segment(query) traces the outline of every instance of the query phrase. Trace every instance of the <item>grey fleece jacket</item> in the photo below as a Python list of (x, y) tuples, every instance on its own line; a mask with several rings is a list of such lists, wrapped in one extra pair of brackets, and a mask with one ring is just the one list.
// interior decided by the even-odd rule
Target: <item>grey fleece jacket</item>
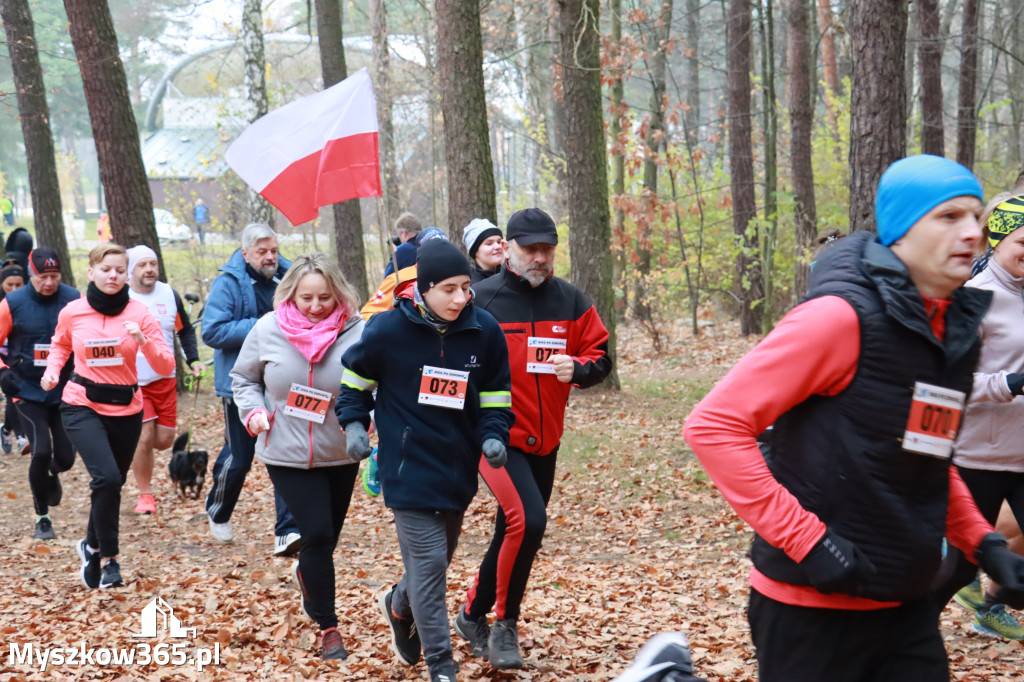
[(1024, 472), (1024, 396), (1012, 396), (1007, 383), (1006, 373), (1024, 372), (1024, 343), (1020, 334), (1024, 326), (1024, 280), (1012, 276), (993, 259), (989, 260), (987, 268), (969, 281), (966, 286), (993, 291), (993, 300), (979, 330), (982, 344), (980, 356), (974, 377), (972, 394), (966, 408), (954, 453), (954, 463), (969, 469)]
[[(347, 348), (359, 341), (365, 324), (358, 314), (351, 314), (336, 341), (320, 361), (312, 365), (288, 341), (280, 330), (275, 313), (271, 312), (262, 317), (246, 337), (230, 375), (234, 400), (243, 424), (254, 410), (263, 409), (267, 411), (271, 428), (257, 437), (256, 456), (266, 464), (299, 468), (308, 468), (352, 464), (346, 453), (346, 440), (333, 408), (339, 389), (342, 372), (341, 357)], [(323, 425), (284, 413), (284, 409), (292, 383), (330, 393)]]

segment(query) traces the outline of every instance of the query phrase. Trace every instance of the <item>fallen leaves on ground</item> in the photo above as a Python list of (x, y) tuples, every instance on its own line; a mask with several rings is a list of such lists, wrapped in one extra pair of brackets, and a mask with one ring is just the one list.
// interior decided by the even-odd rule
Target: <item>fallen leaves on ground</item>
[[(219, 546), (210, 538), (202, 501), (180, 499), (166, 477), (167, 454), (158, 454), (154, 485), (159, 513), (142, 517), (133, 512), (137, 491), (130, 475), (121, 503), (121, 563), (126, 589), (88, 590), (82, 586), (74, 544), (84, 535), (88, 510), (88, 477), (80, 462), (64, 476), (64, 502), (51, 513), (59, 539), (44, 544), (33, 540), (31, 498), (27, 485), (28, 456), (0, 455), (0, 475), (7, 494), (0, 499), (0, 524), (9, 549), (0, 557), (0, 679), (215, 680), (410, 680), (427, 679), (424, 664), (408, 669), (395, 659), (375, 597), (401, 575), (401, 560), (390, 514), (380, 498), (369, 498), (358, 485), (335, 558), (339, 628), (350, 656), (341, 663), (320, 661), (319, 631), (301, 610), (288, 559), (272, 557), (273, 493), (263, 465), (255, 463), (233, 518), (236, 542)], [(620, 328), (619, 368), (623, 391), (575, 391), (571, 399), (545, 542), (535, 565), (523, 608), (520, 635), (526, 667), (519, 671), (495, 671), (488, 663), (471, 657), (468, 645), (452, 635), (462, 680), (607, 681), (623, 671), (648, 638), (665, 631), (685, 631), (699, 674), (713, 682), (755, 680), (756, 668), (746, 620), (749, 531), (708, 482), (679, 435), (686, 414), (700, 396), (753, 344), (730, 325), (709, 326), (695, 340), (683, 325), (667, 328), (667, 349), (658, 355), (637, 329)], [(141, 609), (158, 595), (169, 604), (182, 625), (198, 630), (186, 649), (220, 647), (221, 663), (200, 673), (187, 666), (65, 666), (38, 672), (38, 666), (10, 666), (10, 645), (117, 647), (176, 642), (162, 633), (157, 641), (139, 639)], [(956, 680), (1021, 680), (1023, 645), (971, 635), (969, 615), (954, 605), (944, 612), (942, 624)], [(449, 613), (461, 605), (491, 536), (495, 503), (484, 486), (466, 515), (461, 543), (449, 571)], [(222, 414), (218, 399), (204, 394), (192, 419), (191, 400), (181, 400), (179, 426), (193, 425), (195, 445), (209, 449), (211, 466), (222, 441)]]

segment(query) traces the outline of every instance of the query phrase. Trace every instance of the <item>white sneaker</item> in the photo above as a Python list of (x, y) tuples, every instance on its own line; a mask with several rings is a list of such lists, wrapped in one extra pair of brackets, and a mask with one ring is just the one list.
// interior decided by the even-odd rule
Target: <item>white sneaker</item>
[(282, 536), (275, 536), (274, 554), (278, 556), (292, 556), (299, 551), (301, 544), (301, 534), (293, 532)]
[(210, 517), (209, 522), (210, 531), (214, 539), (218, 542), (224, 544), (231, 543), (233, 540), (233, 531), (232, 524), (230, 521), (223, 523), (216, 523)]

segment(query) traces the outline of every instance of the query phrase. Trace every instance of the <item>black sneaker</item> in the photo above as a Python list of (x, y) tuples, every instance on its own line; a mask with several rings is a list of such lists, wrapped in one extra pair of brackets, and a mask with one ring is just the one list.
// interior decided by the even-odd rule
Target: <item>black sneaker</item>
[(121, 576), (118, 561), (111, 559), (103, 566), (99, 586), (101, 589), (125, 586)]
[(518, 632), (516, 623), (512, 620), (497, 620), (491, 630), (488, 645), (489, 660), (493, 667), (499, 669), (521, 668), (523, 663), (518, 644)]
[(454, 623), (454, 629), (457, 635), (471, 644), (472, 653), (473, 657), (488, 658), (488, 641), (491, 629), (485, 616), (475, 620), (469, 618), (464, 608), (460, 608)]
[(94, 589), (99, 588), (101, 577), (100, 557), (98, 552), (93, 552), (89, 550), (85, 539), (81, 539), (76, 546), (76, 550), (82, 562), (80, 570), (81, 579), (83, 583), (87, 588)]
[(430, 670), (431, 682), (456, 682), (457, 678), (458, 666), (453, 661), (449, 660), (435, 666), (434, 668)]
[(35, 527), (35, 531), (33, 535), (33, 539), (46, 540), (51, 540), (56, 538), (51, 521), (48, 517), (43, 517), (36, 522)]
[(343, 645), (341, 636), (337, 628), (333, 627), (327, 629), (322, 632), (322, 660), (345, 660), (348, 655)]
[(47, 499), (48, 506), (59, 506), (62, 500), (62, 496), (63, 492), (61, 483), (58, 475), (50, 472), (49, 477), (49, 487)]
[(421, 654), (421, 645), (415, 622), (412, 617), (404, 618), (399, 617), (392, 611), (392, 600), (395, 589), (394, 587), (387, 592), (382, 593), (379, 599), (379, 606), (392, 633), (392, 647), (394, 652), (403, 663), (408, 666), (413, 666), (419, 661)]

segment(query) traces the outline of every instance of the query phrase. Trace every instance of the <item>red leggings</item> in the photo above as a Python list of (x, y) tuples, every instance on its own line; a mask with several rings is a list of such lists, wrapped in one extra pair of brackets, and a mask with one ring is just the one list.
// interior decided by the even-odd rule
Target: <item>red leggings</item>
[(478, 619), (493, 610), (499, 620), (517, 620), (520, 613), (520, 608), (534, 559), (541, 546), (547, 522), (546, 508), (552, 493), (557, 455), (557, 448), (548, 455), (534, 455), (509, 447), (507, 464), (503, 468), (493, 469), (481, 458), (480, 473), (500, 505), (496, 518), (494, 535), (467, 598), (466, 612), (471, 619)]

